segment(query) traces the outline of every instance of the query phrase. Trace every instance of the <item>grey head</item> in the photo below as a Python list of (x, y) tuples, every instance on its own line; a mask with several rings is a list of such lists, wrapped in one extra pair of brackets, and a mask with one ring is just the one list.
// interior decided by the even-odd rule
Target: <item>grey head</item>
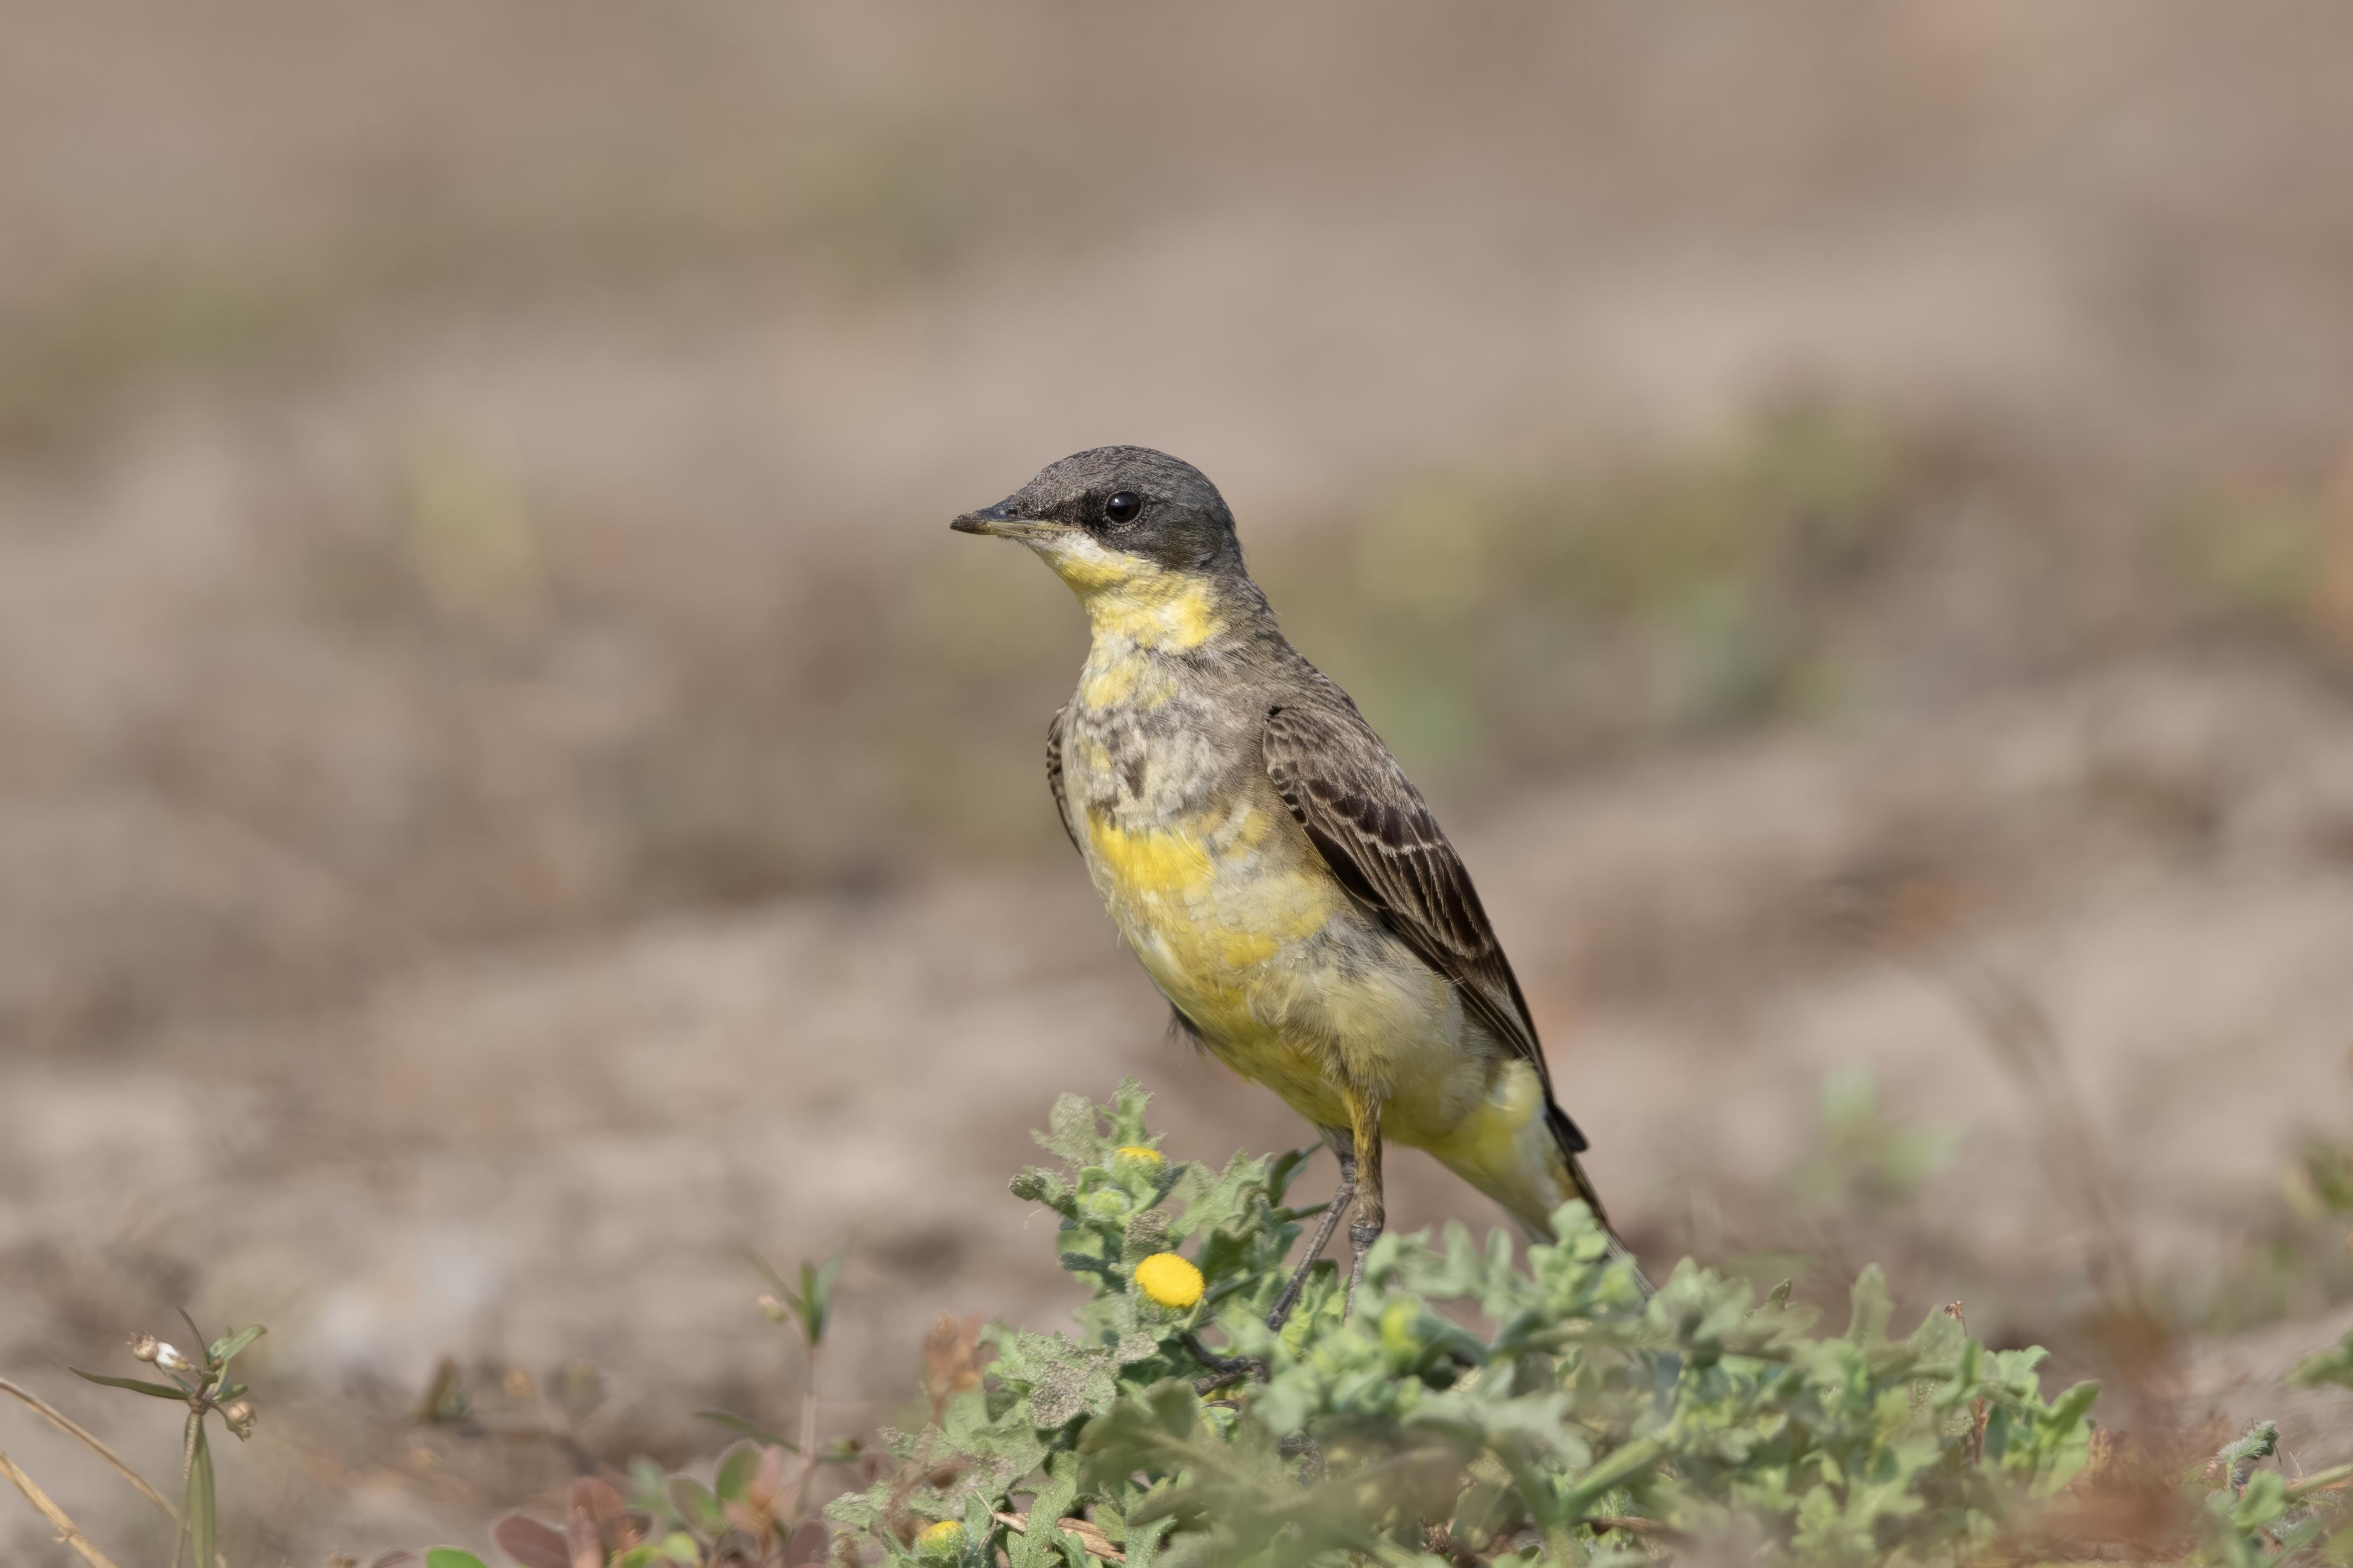
[(963, 531), (1018, 539), (1058, 565), (1063, 560), (1098, 564), (1125, 559), (1142, 566), (1190, 574), (1241, 566), (1231, 513), (1215, 486), (1194, 466), (1155, 449), (1116, 445), (1083, 451), (1051, 463), (1005, 500), (956, 517), (950, 526)]

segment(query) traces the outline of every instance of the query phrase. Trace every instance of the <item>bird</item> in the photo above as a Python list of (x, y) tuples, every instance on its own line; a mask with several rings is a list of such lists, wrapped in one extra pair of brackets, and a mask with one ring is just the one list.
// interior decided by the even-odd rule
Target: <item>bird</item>
[(1048, 724), (1045, 769), (1055, 808), (1113, 923), (1174, 1013), (1175, 1026), (1241, 1076), (1271, 1089), (1314, 1127), (1339, 1163), (1339, 1186), (1267, 1320), (1280, 1330), (1345, 1213), (1352, 1259), (1342, 1313), (1351, 1311), (1368, 1251), (1386, 1226), (1383, 1151), (1388, 1142), (1423, 1150), (1499, 1205), (1535, 1238), (1548, 1238), (1556, 1208), (1581, 1198), (1603, 1229), (1612, 1255), (1633, 1262), (1580, 1161), (1589, 1142), (1558, 1100), (1529, 1006), (1467, 870), (1417, 788), (1344, 689), (1292, 647), (1244, 563), (1230, 509), (1216, 487), (1193, 465), (1148, 447), (1113, 445), (1053, 461), (1002, 501), (955, 516), (951, 528), (1027, 545), (1076, 594), (1090, 624), (1090, 647), (1071, 697)]

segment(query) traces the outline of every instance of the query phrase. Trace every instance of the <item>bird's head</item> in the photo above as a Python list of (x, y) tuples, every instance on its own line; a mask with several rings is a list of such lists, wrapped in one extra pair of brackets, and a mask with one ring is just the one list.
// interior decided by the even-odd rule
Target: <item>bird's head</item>
[(1178, 584), (1240, 570), (1240, 558), (1230, 512), (1214, 485), (1193, 466), (1155, 450), (1136, 447), (1105, 447), (1079, 453), (1052, 463), (1002, 502), (957, 516), (950, 525), (957, 531), (1016, 539), (1039, 554), (1082, 598), (1162, 594)]

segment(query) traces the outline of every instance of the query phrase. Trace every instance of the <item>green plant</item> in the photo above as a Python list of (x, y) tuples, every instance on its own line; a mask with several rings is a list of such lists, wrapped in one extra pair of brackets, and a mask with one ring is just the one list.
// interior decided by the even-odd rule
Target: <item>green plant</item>
[[(1129, 1083), (1107, 1108), (1064, 1097), (1041, 1141), (1064, 1167), (1025, 1171), (1013, 1191), (1059, 1215), (1062, 1265), (1092, 1289), (1071, 1335), (996, 1330), (991, 1385), (955, 1399), (926, 1432), (884, 1434), (898, 1468), (828, 1510), (893, 1563), (984, 1568), (1001, 1547), (1015, 1568), (1096, 1561), (1231, 1563), (1603, 1562), (1682, 1540), (1736, 1541), (1760, 1561), (1947, 1561), (2018, 1535), (2084, 1464), (2094, 1385), (2042, 1396), (2033, 1351), (1989, 1352), (1941, 1311), (1905, 1339), (1888, 1338), (1889, 1293), (1875, 1269), (1858, 1279), (1845, 1332), (1815, 1338), (1807, 1313), (1686, 1262), (1647, 1302), (1580, 1205), (1560, 1211), (1556, 1237), (1516, 1264), (1507, 1237), (1383, 1238), (1351, 1319), (1343, 1319), (1335, 1269), (1320, 1269), (1300, 1310), (1279, 1335), (1262, 1323), (1303, 1217), (1284, 1197), (1310, 1151), (1210, 1167), (1150, 1159), (1142, 1091)], [(1137, 1266), (1171, 1250), (1190, 1256), (1204, 1281), (1198, 1301), (1172, 1310), (1136, 1286)]]
[(73, 1370), (87, 1381), (185, 1405), (183, 1500), (173, 1560), (175, 1568), (185, 1553), (199, 1565), (215, 1563), (217, 1553), (217, 1499), (207, 1423), (215, 1414), (240, 1442), (250, 1436), (256, 1420), (248, 1388), (231, 1380), (233, 1361), (267, 1331), (259, 1325), (228, 1332), (206, 1344), (194, 1320), (183, 1313), (195, 1344), (201, 1348), (192, 1356), (151, 1335), (142, 1335), (131, 1345), (134, 1358), (155, 1367), (169, 1383)]
[(2308, 1139), (2296, 1162), (2284, 1173), (2282, 1201), (2271, 1213), (2259, 1215), (2241, 1232), (2234, 1256), (2220, 1276), (2186, 1297), (2181, 1315), (2211, 1332), (2236, 1332), (2293, 1316), (2317, 1315), (2353, 1297), (2353, 1148), (2339, 1141), (2316, 1136)]

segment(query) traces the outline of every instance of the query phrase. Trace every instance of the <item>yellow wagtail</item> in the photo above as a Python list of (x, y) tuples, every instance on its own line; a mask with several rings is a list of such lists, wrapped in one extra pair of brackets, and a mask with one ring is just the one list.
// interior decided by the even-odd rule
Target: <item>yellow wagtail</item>
[(1588, 1143), (1556, 1100), (1527, 1005), (1464, 868), (1416, 789), (1345, 693), (1288, 644), (1263, 594), (1246, 572), (1227, 503), (1192, 466), (1148, 448), (1113, 446), (1052, 463), (1007, 500), (955, 519), (955, 530), (1014, 539), (1034, 550), (1077, 595), (1090, 617), (1092, 643), (1073, 696), (1048, 727), (1047, 773), (1059, 815), (1116, 925), (1188, 1033), (1240, 1074), (1271, 1089), (1317, 1128), (1340, 1162), (1340, 1189), (1271, 1316), (1279, 1327), (1344, 1214), (1355, 1205), (1349, 1300), (1384, 1223), (1383, 1140), (1426, 1150), (1541, 1237), (1561, 1203), (1581, 1197), (1607, 1227), (1603, 1206), (1577, 1159)]

